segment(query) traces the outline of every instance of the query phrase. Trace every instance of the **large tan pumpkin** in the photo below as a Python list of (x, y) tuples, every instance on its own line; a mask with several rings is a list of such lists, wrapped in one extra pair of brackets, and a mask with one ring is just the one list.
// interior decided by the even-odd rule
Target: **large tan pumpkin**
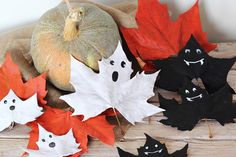
[(107, 13), (94, 5), (86, 3), (70, 3), (74, 10), (69, 12), (66, 4), (62, 3), (57, 7), (49, 11), (43, 15), (36, 26), (32, 36), (31, 48), (30, 53), (36, 68), (40, 73), (47, 72), (48, 78), (54, 85), (60, 89), (68, 91), (73, 91), (73, 87), (69, 84), (70, 76), (70, 54), (86, 64), (95, 70), (98, 70), (98, 61), (103, 57), (107, 58), (113, 53), (117, 45), (119, 38), (119, 33), (118, 28), (112, 17)]

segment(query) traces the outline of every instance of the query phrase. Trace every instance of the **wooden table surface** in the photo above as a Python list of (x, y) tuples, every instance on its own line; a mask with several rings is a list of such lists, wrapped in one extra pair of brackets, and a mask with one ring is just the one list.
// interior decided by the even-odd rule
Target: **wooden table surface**
[[(163, 125), (157, 121), (163, 118), (162, 114), (158, 114), (151, 117), (145, 119), (145, 123), (138, 123), (134, 126), (131, 126), (125, 135), (122, 141), (117, 141), (114, 147), (104, 145), (101, 142), (94, 139), (91, 140), (89, 146), (89, 152), (82, 157), (118, 157), (117, 151), (115, 146), (119, 146), (127, 151), (137, 154), (137, 150), (135, 149), (145, 144), (145, 139), (144, 132), (166, 143), (166, 145), (171, 153), (172, 152), (183, 147), (187, 143), (189, 143), (189, 147), (188, 151), (189, 157), (236, 157), (236, 123), (232, 124), (226, 124), (225, 126), (221, 126), (219, 123), (214, 120), (206, 120), (200, 121), (198, 125), (191, 131), (187, 131), (183, 132), (171, 127)], [(22, 126), (15, 126), (12, 131), (6, 130), (0, 133), (0, 157), (18, 157), (22, 155), (23, 151), (27, 144), (28, 137), (27, 133), (29, 130), (29, 128)], [(210, 54), (219, 57), (229, 57), (235, 55), (236, 43), (227, 43), (223, 44), (219, 44), (219, 48), (214, 52)], [(236, 83), (235, 85), (236, 75), (236, 67), (235, 64), (229, 74), (228, 79), (232, 87), (236, 90)], [(213, 137), (211, 139), (209, 136), (209, 125), (211, 129)], [(152, 100), (156, 100), (155, 96)]]

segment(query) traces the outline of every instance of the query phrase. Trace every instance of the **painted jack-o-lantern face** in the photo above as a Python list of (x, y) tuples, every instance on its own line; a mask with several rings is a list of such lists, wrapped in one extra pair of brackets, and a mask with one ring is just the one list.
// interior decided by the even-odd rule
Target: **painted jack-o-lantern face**
[(195, 102), (199, 100), (201, 100), (207, 96), (207, 94), (206, 90), (203, 89), (198, 86), (194, 85), (190, 80), (186, 79), (185, 80), (183, 84), (184, 86), (179, 90), (179, 94), (181, 95), (183, 103), (184, 102)]
[(149, 136), (150, 135), (145, 134), (146, 138), (146, 142), (144, 146), (139, 148), (138, 151), (140, 157), (142, 156), (143, 157), (164, 157), (169, 154), (168, 153), (165, 145), (166, 144), (162, 144), (158, 141)]

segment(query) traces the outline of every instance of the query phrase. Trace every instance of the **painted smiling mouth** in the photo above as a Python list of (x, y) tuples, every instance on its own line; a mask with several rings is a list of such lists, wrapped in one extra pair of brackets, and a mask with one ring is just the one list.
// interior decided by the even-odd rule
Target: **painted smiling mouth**
[(191, 64), (195, 64), (200, 63), (202, 66), (204, 63), (204, 59), (204, 58), (197, 61), (190, 61), (184, 60), (185, 63), (189, 66)]
[(144, 152), (145, 155), (153, 154), (157, 153), (161, 153), (163, 149), (161, 149), (156, 151), (150, 152)]
[(202, 94), (199, 95), (194, 97), (186, 97), (187, 100), (191, 102), (195, 99), (200, 98), (198, 99), (202, 99)]

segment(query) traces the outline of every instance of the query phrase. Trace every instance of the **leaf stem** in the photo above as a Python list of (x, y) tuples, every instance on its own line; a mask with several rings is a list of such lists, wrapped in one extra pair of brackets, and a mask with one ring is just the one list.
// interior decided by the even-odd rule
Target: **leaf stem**
[(208, 132), (209, 138), (213, 138), (213, 131), (210, 124), (209, 124), (207, 119), (205, 120), (208, 126)]
[(125, 135), (125, 131), (123, 129), (120, 121), (116, 112), (115, 108), (112, 108), (116, 118), (118, 125), (121, 130), (121, 134), (124, 136)]

